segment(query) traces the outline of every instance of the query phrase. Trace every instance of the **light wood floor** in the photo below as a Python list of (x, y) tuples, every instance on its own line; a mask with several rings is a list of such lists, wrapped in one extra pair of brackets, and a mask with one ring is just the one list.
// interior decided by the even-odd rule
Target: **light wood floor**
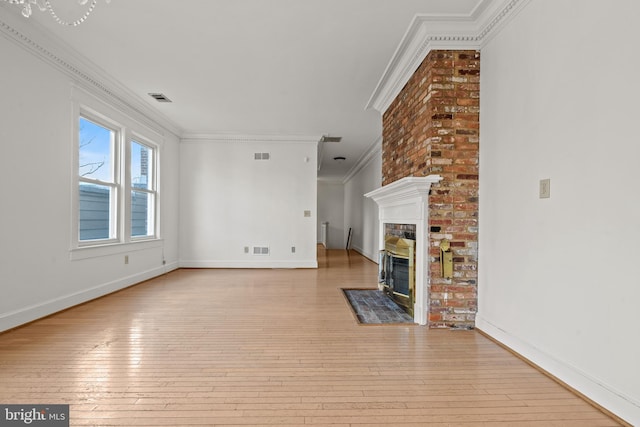
[(0, 335), (0, 403), (69, 403), (71, 411), (71, 425), (130, 426), (320, 425), (341, 426), (612, 426), (619, 424), (476, 331), (429, 330), (416, 325), (358, 326), (340, 288), (373, 287), (378, 266), (354, 253), (348, 256), (344, 250), (319, 250), (320, 269), (282, 270), (180, 270)]

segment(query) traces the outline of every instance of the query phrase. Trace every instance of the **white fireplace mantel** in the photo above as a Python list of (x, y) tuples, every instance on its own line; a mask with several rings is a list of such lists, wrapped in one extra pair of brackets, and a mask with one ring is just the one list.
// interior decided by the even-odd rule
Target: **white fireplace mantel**
[(379, 236), (380, 250), (384, 249), (384, 242), (385, 224), (412, 224), (416, 225), (415, 278), (414, 321), (421, 325), (427, 324), (428, 316), (428, 270), (429, 241), (428, 234), (428, 199), (432, 184), (440, 182), (443, 178), (438, 175), (431, 175), (424, 177), (406, 177), (363, 195), (372, 199), (379, 205)]

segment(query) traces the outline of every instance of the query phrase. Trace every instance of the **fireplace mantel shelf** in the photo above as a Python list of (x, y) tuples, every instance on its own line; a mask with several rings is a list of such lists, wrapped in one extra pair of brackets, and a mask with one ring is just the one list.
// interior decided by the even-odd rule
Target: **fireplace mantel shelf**
[(398, 203), (417, 198), (427, 197), (430, 191), (431, 185), (441, 181), (442, 177), (438, 175), (429, 175), (424, 177), (405, 177), (394, 182), (365, 194), (364, 196), (373, 199), (381, 208), (387, 206), (395, 205)]

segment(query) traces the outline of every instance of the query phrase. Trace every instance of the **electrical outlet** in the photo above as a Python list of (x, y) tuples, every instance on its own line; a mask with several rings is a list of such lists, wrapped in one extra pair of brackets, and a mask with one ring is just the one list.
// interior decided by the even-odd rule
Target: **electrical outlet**
[(124, 257), (124, 264), (129, 264), (129, 257), (130, 256), (126, 255)]
[(539, 185), (539, 198), (550, 198), (550, 179), (541, 179)]
[(291, 252), (294, 253), (296, 252), (296, 247), (294, 246), (291, 247)]
[(304, 217), (311, 217), (311, 211), (309, 210), (305, 210), (304, 213)]

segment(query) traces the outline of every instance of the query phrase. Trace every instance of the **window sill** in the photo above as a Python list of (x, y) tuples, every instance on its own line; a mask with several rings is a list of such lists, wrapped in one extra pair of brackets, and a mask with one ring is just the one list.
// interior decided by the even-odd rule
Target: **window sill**
[(124, 243), (116, 243), (81, 247), (75, 248), (70, 251), (70, 260), (73, 261), (119, 254), (129, 252), (145, 250), (160, 247), (163, 245), (163, 239), (154, 239), (152, 240), (135, 241)]

